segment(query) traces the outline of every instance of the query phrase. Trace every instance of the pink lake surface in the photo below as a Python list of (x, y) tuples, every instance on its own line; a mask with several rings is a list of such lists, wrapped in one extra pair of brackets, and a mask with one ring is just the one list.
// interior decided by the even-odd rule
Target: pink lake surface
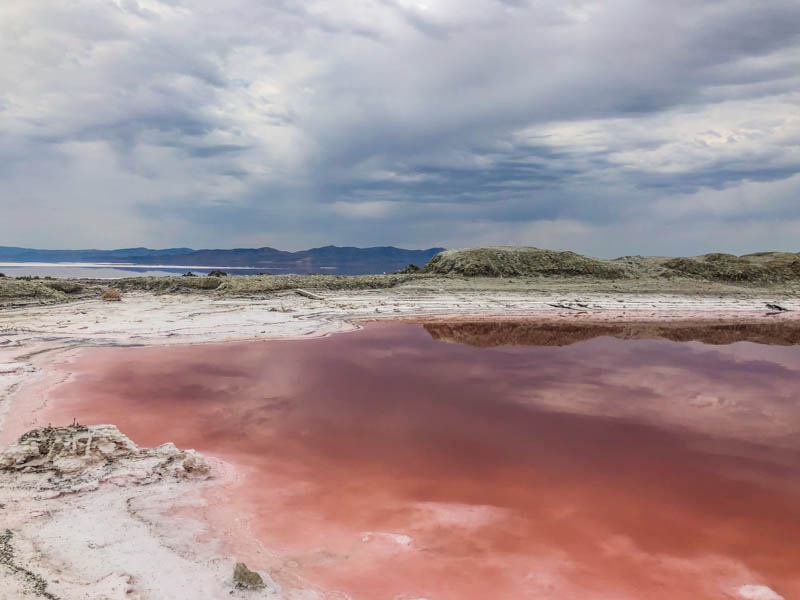
[(613, 599), (800, 598), (800, 348), (738, 343), (725, 346), (602, 337), (562, 347), (475, 347), (434, 341), (419, 324), (370, 324), (363, 331), (316, 340), (255, 342), (173, 347), (88, 349), (63, 368), (76, 375), (50, 392), (49, 406), (36, 417), (41, 423), (113, 423), (140, 445), (153, 446), (168, 441), (231, 462), (243, 476), (237, 483), (210, 491), (206, 518), (231, 551), (255, 568), (269, 571), (284, 589), (310, 587), (323, 598), (364, 600)]

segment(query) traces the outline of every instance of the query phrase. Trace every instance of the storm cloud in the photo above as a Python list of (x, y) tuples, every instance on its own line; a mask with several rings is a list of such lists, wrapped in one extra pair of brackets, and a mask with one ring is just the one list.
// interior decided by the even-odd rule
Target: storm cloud
[(295, 1), (229, 0), (77, 0), (73, 2), (5, 2), (0, 13), (0, 245), (51, 247), (192, 246), (196, 247), (273, 246), (291, 250), (328, 244), (424, 247), (511, 243), (577, 250), (603, 256), (777, 249), (796, 250), (800, 227), (800, 4), (795, 0), (677, 0), (672, 2), (621, 0), (427, 0)]

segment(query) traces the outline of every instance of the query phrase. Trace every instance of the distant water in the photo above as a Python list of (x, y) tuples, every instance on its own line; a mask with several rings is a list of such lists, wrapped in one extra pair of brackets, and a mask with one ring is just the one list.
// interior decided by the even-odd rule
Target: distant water
[(146, 265), (139, 265), (100, 263), (8, 263), (0, 262), (0, 272), (10, 277), (32, 276), (62, 278), (96, 278), (100, 279), (151, 276), (170, 276), (181, 275), (189, 271), (199, 275), (205, 275), (214, 270), (220, 270), (234, 274), (256, 274), (264, 271), (264, 269), (258, 269), (235, 267), (198, 266)]

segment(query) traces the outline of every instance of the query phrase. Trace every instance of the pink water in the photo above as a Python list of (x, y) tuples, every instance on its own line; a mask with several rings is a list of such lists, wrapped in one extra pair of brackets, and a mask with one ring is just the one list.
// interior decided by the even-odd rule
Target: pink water
[(764, 585), (789, 600), (800, 595), (800, 348), (739, 343), (725, 346), (602, 337), (562, 347), (473, 347), (435, 341), (420, 325), (379, 324), (356, 333), (315, 340), (235, 343), (197, 346), (85, 350), (67, 369), (77, 375), (52, 392), (50, 407), (36, 418), (44, 422), (114, 423), (139, 444), (151, 446), (167, 441), (233, 462), (245, 478), (233, 488), (212, 491), (209, 519), (238, 555), (247, 557), (250, 567), (268, 570), (284, 588), (313, 586), (327, 597), (361, 600), (610, 599), (684, 599), (741, 598), (742, 585)]

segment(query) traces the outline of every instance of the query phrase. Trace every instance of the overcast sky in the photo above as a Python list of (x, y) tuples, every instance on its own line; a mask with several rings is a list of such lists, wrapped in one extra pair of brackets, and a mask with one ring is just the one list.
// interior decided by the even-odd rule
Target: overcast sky
[(485, 244), (524, 244), (610, 256), (630, 254), (693, 254), (715, 250), (739, 253), (768, 249), (800, 251), (800, 2), (796, 0), (356, 0), (346, 1), (284, 0), (43, 0), (0, 2), (0, 245), (59, 247), (189, 246), (196, 247), (271, 246), (292, 250), (324, 245), (470, 246)]

